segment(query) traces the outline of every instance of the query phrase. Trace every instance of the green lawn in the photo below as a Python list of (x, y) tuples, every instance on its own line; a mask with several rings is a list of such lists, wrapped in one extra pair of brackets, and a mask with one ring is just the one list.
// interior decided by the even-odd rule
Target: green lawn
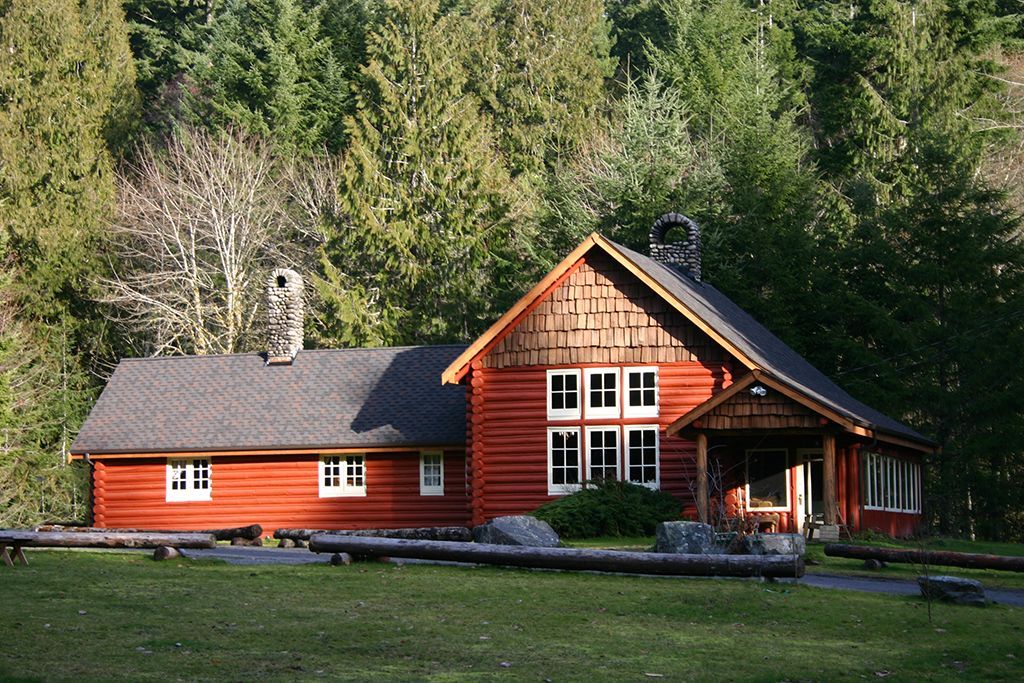
[(0, 679), (85, 680), (309, 679), (462, 681), (499, 679), (516, 680), (749, 680), (754, 681), (1024, 679), (1024, 610), (995, 605), (984, 609), (934, 605), (932, 623), (920, 599), (842, 592), (752, 581), (648, 578), (477, 568), (359, 564), (351, 566), (237, 566), (185, 560), (157, 563), (141, 555), (33, 551), (30, 567), (0, 568)]

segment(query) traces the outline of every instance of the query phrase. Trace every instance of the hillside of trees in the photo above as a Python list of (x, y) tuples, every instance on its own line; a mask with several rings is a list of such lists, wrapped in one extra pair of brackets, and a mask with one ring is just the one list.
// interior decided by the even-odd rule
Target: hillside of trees
[(669, 210), (687, 214), (703, 227), (705, 276), (857, 397), (906, 422), (942, 444), (928, 466), (929, 521), (939, 533), (1024, 540), (1024, 268), (1020, 218), (1024, 203), (1024, 27), (1008, 0), (232, 0), (0, 0), (0, 526), (85, 517), (88, 499), (81, 468), (64, 464), (68, 446), (118, 359), (127, 355), (224, 353), (260, 349), (260, 292), (266, 272), (285, 263), (304, 273), (312, 291), (306, 344), (324, 347), (452, 342), (473, 339), (583, 237), (593, 231), (642, 250), (652, 221)]

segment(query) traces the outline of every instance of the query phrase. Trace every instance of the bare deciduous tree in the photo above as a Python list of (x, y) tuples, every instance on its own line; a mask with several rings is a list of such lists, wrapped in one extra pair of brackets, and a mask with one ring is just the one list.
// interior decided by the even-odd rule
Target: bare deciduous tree
[(304, 267), (312, 250), (302, 246), (311, 240), (313, 199), (303, 195), (314, 190), (295, 182), (302, 174), (293, 168), (284, 169), (267, 145), (257, 139), (228, 134), (211, 134), (196, 130), (182, 130), (172, 137), (165, 150), (143, 147), (137, 163), (118, 174), (119, 214), (111, 230), (114, 257), (111, 277), (102, 282), (113, 317), (134, 331), (133, 342), (142, 346), (139, 350), (153, 355), (181, 353), (206, 354), (239, 352), (259, 347), (259, 304), (265, 275), (276, 266)]

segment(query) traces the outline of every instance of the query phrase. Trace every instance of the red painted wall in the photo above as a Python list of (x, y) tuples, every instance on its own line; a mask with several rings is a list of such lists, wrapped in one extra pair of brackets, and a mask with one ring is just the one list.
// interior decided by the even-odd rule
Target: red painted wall
[(444, 466), (444, 496), (421, 496), (419, 492), (419, 458), (417, 453), (366, 454), (367, 496), (320, 498), (318, 490), (318, 457), (309, 455), (212, 457), (212, 500), (206, 501), (166, 502), (166, 458), (96, 460), (94, 475), (94, 514), (96, 526), (183, 530), (228, 527), (259, 523), (268, 535), (278, 528), (320, 528), (335, 529), (390, 528), (468, 524), (468, 515), (464, 457), (461, 452), (446, 452)]
[[(662, 429), (660, 443), (660, 469), (661, 489), (678, 496), (691, 511), (694, 507), (690, 484), (695, 475), (695, 443), (684, 438), (665, 438), (664, 427), (732, 382), (732, 377), (726, 364), (681, 363), (659, 364), (660, 408), (658, 418), (585, 419), (577, 420), (548, 420), (546, 404), (546, 367), (537, 366), (499, 369), (474, 368), (469, 378), (470, 388), (471, 473), (474, 493), (473, 504), (475, 523), (503, 515), (526, 513), (558, 497), (547, 494), (547, 427), (646, 424), (658, 423)], [(571, 368), (603, 367), (599, 365), (572, 365)]]

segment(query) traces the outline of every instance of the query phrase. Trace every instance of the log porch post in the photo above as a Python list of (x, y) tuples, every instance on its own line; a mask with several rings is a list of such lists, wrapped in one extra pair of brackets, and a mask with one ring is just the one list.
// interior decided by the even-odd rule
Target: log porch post
[(696, 455), (697, 475), (697, 487), (696, 498), (698, 517), (701, 522), (710, 523), (707, 459), (708, 445), (706, 433), (698, 432), (696, 439), (697, 449)]
[(831, 433), (825, 433), (822, 440), (823, 452), (823, 488), (824, 510), (824, 524), (829, 525), (834, 525), (838, 523), (838, 504), (836, 478), (836, 444), (835, 435)]

